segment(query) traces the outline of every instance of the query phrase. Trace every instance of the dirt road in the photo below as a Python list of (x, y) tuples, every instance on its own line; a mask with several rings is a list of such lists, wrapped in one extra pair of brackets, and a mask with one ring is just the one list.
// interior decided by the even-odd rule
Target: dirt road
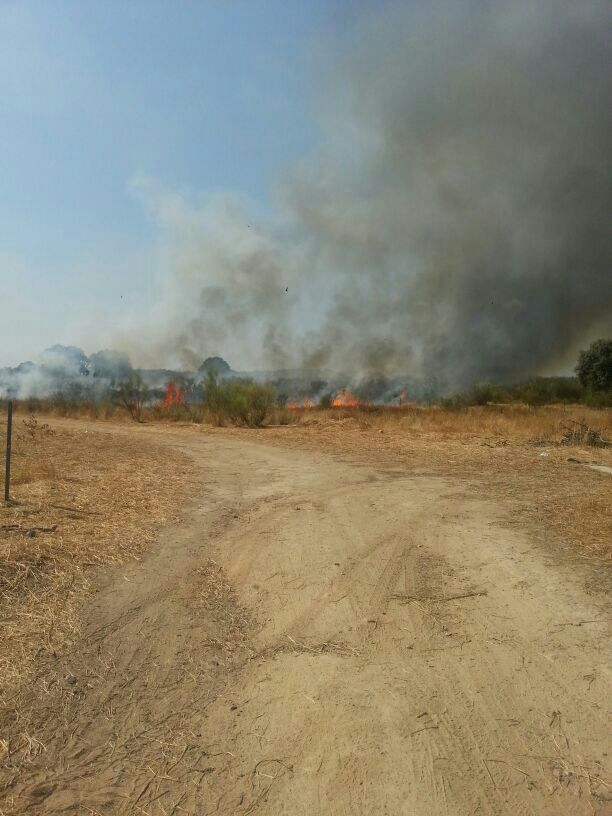
[(506, 522), (507, 509), (480, 498), (464, 483), (421, 477), (405, 470), (353, 465), (322, 453), (292, 451), (217, 434), (143, 430), (187, 450), (202, 470), (202, 489), (182, 526), (164, 532), (156, 549), (143, 562), (106, 573), (86, 612), (85, 635), (78, 647), (40, 674), (30, 729), (31, 758), (10, 780), (6, 814), (228, 814), (464, 816), (612, 813), (607, 725), (610, 684), (606, 666), (606, 616), (601, 598), (584, 593), (582, 577), (559, 565)]

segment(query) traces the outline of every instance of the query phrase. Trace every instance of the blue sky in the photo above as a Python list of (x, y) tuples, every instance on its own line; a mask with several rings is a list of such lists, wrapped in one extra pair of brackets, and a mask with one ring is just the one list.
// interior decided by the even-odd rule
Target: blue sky
[(223, 189), (238, 190), (268, 208), (275, 179), (316, 141), (312, 113), (313, 77), (317, 75), (319, 41), (345, 27), (359, 4), (353, 0), (121, 0), (54, 1), (0, 0), (0, 319), (2, 327), (0, 365), (15, 364), (55, 342), (74, 342), (89, 322), (111, 325), (119, 313), (150, 297), (149, 251), (155, 240), (155, 226), (131, 188), (134, 177), (148, 176), (168, 190), (203, 191)]

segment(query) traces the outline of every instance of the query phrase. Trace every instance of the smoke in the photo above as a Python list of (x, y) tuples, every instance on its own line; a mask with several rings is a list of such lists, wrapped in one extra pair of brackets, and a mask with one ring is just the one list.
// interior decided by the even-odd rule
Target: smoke
[(151, 179), (140, 177), (134, 180), (132, 187), (156, 223), (160, 233), (160, 244), (156, 253), (157, 293), (154, 308), (143, 323), (136, 319), (115, 338), (113, 344), (126, 349), (138, 362), (156, 366), (161, 362), (189, 369), (198, 369), (204, 358), (218, 354), (233, 360), (240, 359), (244, 365), (256, 366), (266, 359), (273, 359), (278, 366), (292, 359), (283, 346), (288, 304), (291, 299), (287, 290), (292, 279), (291, 243), (282, 238), (277, 227), (264, 222), (256, 214), (254, 206), (235, 195), (218, 193), (196, 202), (181, 194), (168, 195)]
[(457, 388), (478, 380), (507, 381), (555, 369), (595, 332), (612, 331), (611, 239), (608, 221), (612, 209), (610, 71), (611, 6), (599, 1), (435, 0), (425, 3), (376, 3), (341, 40), (329, 42), (320, 79), (320, 148), (293, 168), (281, 185), (279, 213), (272, 224), (249, 214), (248, 203), (217, 196), (197, 205), (180, 195), (166, 196), (142, 181), (138, 186), (161, 228), (159, 305), (149, 320), (123, 335), (124, 346), (194, 367), (204, 356), (220, 353), (242, 366), (326, 368), (371, 377), (402, 373), (435, 378), (446, 388)]
[(70, 346), (54, 345), (42, 352), (34, 362), (30, 361), (22, 363), (14, 368), (0, 368), (0, 398), (13, 398), (22, 399), (39, 398), (43, 399), (53, 397), (59, 394), (77, 399), (97, 400), (109, 397), (110, 391), (132, 375), (132, 368), (127, 355), (114, 351), (102, 350), (88, 357), (81, 348)]

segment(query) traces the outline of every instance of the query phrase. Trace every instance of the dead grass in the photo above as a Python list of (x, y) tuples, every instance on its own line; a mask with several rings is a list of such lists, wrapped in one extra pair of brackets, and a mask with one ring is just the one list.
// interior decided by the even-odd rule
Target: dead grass
[[(78, 607), (86, 595), (92, 570), (97, 566), (137, 558), (154, 539), (155, 528), (175, 518), (179, 497), (190, 494), (194, 469), (183, 455), (155, 445), (152, 441), (104, 432), (103, 424), (100, 433), (61, 429), (55, 431), (40, 422), (18, 413), (14, 419), (12, 504), (0, 506), (0, 634), (0, 726), (6, 717), (14, 718), (18, 704), (17, 693), (34, 674), (39, 661), (69, 648), (78, 634)], [(0, 437), (4, 438), (6, 426), (0, 422)]]
[(545, 439), (551, 441), (560, 441), (565, 427), (573, 422), (583, 422), (612, 436), (612, 410), (587, 408), (582, 406), (560, 406), (531, 407), (521, 404), (486, 406), (477, 406), (454, 409), (438, 407), (413, 407), (399, 410), (387, 408), (377, 410), (341, 409), (295, 411), (302, 424), (311, 425), (333, 422), (353, 422), (362, 430), (381, 429), (400, 434), (427, 434), (465, 438), (499, 438), (516, 441), (529, 441), (533, 439)]
[(326, 450), (354, 461), (387, 467), (391, 471), (455, 478), (469, 491), (483, 498), (497, 499), (507, 510), (507, 523), (527, 528), (532, 536), (541, 538), (568, 556), (610, 560), (612, 556), (612, 476), (585, 467), (589, 462), (612, 466), (612, 448), (587, 445), (588, 435), (580, 434), (568, 440), (567, 428), (582, 423), (605, 440), (612, 440), (612, 409), (588, 409), (583, 406), (546, 406), (534, 408), (519, 405), (449, 409), (437, 407), (364, 411), (356, 409), (306, 410), (293, 412), (300, 418), (297, 427), (277, 427), (255, 432), (264, 435), (267, 441), (283, 445)]

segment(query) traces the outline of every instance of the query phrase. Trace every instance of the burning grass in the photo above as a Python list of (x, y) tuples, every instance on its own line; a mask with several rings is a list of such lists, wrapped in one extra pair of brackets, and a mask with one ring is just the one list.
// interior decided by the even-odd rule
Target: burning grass
[[(19, 696), (41, 660), (70, 648), (79, 630), (77, 609), (88, 589), (92, 567), (137, 558), (154, 538), (154, 527), (175, 518), (178, 497), (190, 492), (192, 468), (181, 454), (157, 447), (153, 442), (128, 435), (63, 429), (55, 430), (35, 419), (16, 414), (14, 421), (12, 504), (0, 506), (0, 634), (0, 724), (18, 716)], [(0, 434), (4, 435), (6, 426), (0, 422)]]

